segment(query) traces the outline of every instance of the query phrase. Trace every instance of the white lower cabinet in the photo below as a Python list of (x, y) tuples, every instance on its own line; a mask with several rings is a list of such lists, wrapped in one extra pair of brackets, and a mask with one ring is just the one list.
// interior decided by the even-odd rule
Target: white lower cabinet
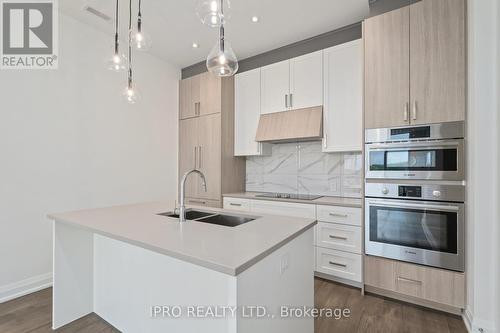
[(362, 244), (361, 227), (356, 226), (344, 225), (332, 223), (318, 222), (316, 229), (316, 245), (320, 247), (328, 248), (357, 254), (361, 254)]
[(251, 211), (257, 213), (261, 213), (266, 214), (287, 216), (305, 218), (316, 218), (316, 205), (306, 204), (294, 203), (274, 201), (256, 200), (251, 200)]
[(223, 201), (223, 205), (224, 209), (242, 211), (250, 212), (250, 201), (249, 199), (237, 198), (224, 197)]
[(224, 209), (246, 211), (257, 214), (266, 214), (318, 219), (318, 223), (314, 228), (315, 271), (333, 279), (338, 278), (343, 282), (351, 281), (358, 286), (362, 281), (362, 208), (320, 205), (250, 199), (228, 197), (224, 197)]
[(322, 273), (332, 275), (340, 278), (357, 282), (362, 282), (362, 260), (360, 255), (347, 252), (317, 247), (316, 248), (316, 271)]

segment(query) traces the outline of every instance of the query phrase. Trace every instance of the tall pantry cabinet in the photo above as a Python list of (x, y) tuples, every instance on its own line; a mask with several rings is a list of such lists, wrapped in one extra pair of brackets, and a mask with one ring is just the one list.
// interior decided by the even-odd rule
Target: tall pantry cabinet
[(204, 173), (207, 185), (207, 192), (202, 189), (200, 177), (196, 174), (190, 175), (186, 182), (186, 204), (191, 205), (213, 207), (222, 207), (222, 193), (237, 192), (244, 191), (245, 173), (245, 159), (241, 157), (234, 157), (234, 78), (219, 78), (207, 72), (196, 76), (181, 80), (179, 86), (179, 180), (181, 180), (184, 174), (191, 169), (197, 169)]
[(466, 61), (465, 0), (423, 0), (412, 5), (367, 19), (364, 23), (365, 61), (365, 128), (376, 128), (456, 121), (465, 120), (466, 94)]

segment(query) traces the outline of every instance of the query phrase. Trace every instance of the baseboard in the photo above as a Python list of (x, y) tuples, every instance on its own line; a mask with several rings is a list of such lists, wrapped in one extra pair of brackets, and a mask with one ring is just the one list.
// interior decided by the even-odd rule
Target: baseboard
[(349, 280), (337, 277), (335, 277), (331, 275), (315, 271), (314, 274), (317, 277), (335, 282), (336, 282), (354, 287), (362, 289), (362, 283)]
[(494, 327), (494, 323), (490, 321), (478, 320), (474, 320), (474, 317), (469, 308), (465, 308), (463, 315), (463, 320), (466, 327), (469, 333), (482, 333), (480, 332), (489, 333), (496, 333), (496, 331)]
[(0, 304), (16, 298), (38, 291), (52, 286), (52, 272), (36, 276), (20, 281), (6, 285), (0, 287)]

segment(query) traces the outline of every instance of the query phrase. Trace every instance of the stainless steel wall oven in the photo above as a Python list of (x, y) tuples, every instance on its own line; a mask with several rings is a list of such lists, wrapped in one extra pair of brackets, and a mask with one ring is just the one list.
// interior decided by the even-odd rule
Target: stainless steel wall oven
[(464, 180), (464, 122), (452, 122), (446, 123), (412, 127), (373, 129), (366, 130), (365, 138), (366, 142), (365, 157), (366, 179), (408, 179), (431, 180)]
[(423, 185), (385, 183), (366, 183), (365, 211), (365, 248), (366, 254), (379, 256), (459, 271), (464, 271), (464, 194), (464, 185), (457, 185), (427, 184)]

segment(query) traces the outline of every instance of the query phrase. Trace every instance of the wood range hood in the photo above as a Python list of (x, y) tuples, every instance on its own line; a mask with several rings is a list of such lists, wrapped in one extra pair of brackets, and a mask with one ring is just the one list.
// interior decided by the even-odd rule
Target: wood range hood
[(256, 141), (261, 142), (283, 142), (304, 141), (321, 140), (323, 137), (323, 106), (313, 107), (273, 113), (261, 114), (259, 122), (256, 137)]

